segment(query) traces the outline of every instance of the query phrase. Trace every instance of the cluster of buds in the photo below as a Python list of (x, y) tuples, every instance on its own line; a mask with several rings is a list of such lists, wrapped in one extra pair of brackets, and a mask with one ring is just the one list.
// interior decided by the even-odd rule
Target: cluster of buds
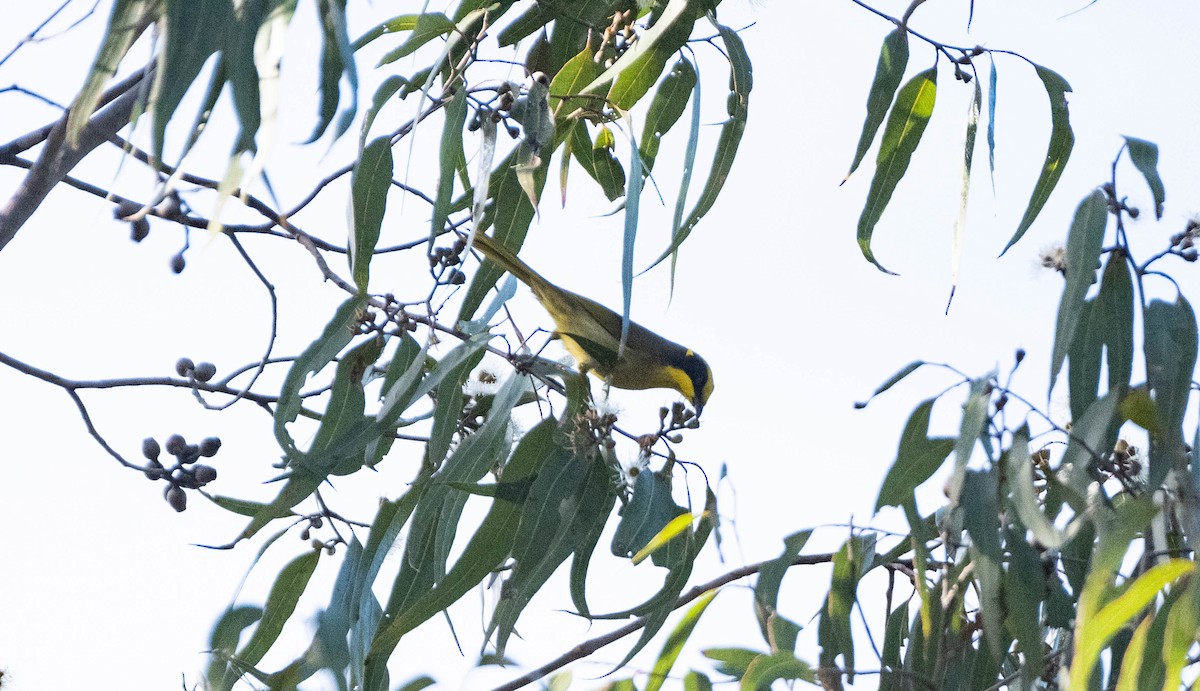
[(1194, 219), (1189, 220), (1184, 230), (1171, 236), (1170, 241), (1172, 250), (1185, 260), (1189, 262), (1195, 262), (1198, 258), (1198, 251), (1195, 245), (1195, 241), (1200, 232), (1200, 221)]
[(216, 374), (216, 368), (213, 363), (207, 362), (194, 363), (190, 358), (182, 357), (175, 363), (175, 371), (181, 377), (185, 377), (197, 382), (205, 383), (211, 380)]
[[(182, 435), (173, 434), (161, 445), (154, 437), (143, 440), (142, 452), (148, 461), (142, 470), (150, 481), (166, 480), (168, 484), (164, 492), (164, 498), (171, 507), (178, 512), (186, 510), (187, 498), (185, 490), (203, 487), (217, 478), (216, 468), (196, 462), (200, 459), (215, 456), (221, 446), (221, 439), (214, 437), (205, 438), (199, 444), (189, 444)], [(163, 448), (176, 459), (172, 467), (166, 467), (159, 459)]]
[[(607, 68), (611, 67), (615, 60), (625, 53), (637, 39), (637, 34), (634, 22), (635, 17), (633, 9), (614, 13), (610, 23), (604, 30), (602, 34), (600, 45), (593, 58), (594, 62)], [(611, 51), (607, 50), (611, 46)]]
[(458, 267), (461, 262), (461, 255), (466, 246), (466, 241), (461, 238), (457, 238), (451, 247), (435, 247), (428, 257), (432, 273), (439, 284), (460, 285), (465, 282), (465, 275)]
[[(123, 221), (129, 224), (131, 240), (136, 243), (140, 243), (148, 237), (150, 230), (149, 215), (155, 215), (166, 219), (180, 220), (184, 216), (180, 200), (176, 194), (170, 194), (158, 206), (151, 209), (131, 200), (123, 200), (114, 207), (113, 215), (116, 220)], [(181, 273), (185, 267), (184, 250), (180, 250), (177, 254), (173, 255), (170, 261), (170, 269), (176, 274)]]

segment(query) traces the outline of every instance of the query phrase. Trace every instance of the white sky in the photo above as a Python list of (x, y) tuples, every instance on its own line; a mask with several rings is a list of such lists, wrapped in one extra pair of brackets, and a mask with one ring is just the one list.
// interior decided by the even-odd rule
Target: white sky
[[(721, 20), (740, 28), (756, 68), (749, 127), (727, 189), (682, 251), (674, 299), (667, 305), (665, 270), (638, 281), (634, 318), (705, 355), (718, 384), (699, 429), (679, 449), (715, 479), (723, 463), (731, 475), (721, 494), (727, 564), (706, 556), (694, 581), (778, 554), (783, 535), (811, 526), (867, 521), (908, 412), (953, 381), (932, 369), (905, 382), (861, 412), (851, 407), (900, 367), (915, 359), (950, 362), (972, 376), (1009, 367), (1018, 346), (1030, 352), (1014, 383), (1034, 402), (1046, 402), (1047, 363), (1061, 280), (1035, 267), (1039, 250), (1063, 239), (1076, 203), (1107, 176), (1122, 133), (1158, 142), (1167, 194), (1165, 221), (1156, 228), (1144, 183), (1127, 163), (1119, 172), (1120, 188), (1146, 213), (1130, 232), (1142, 257), (1159, 249), (1197, 210), (1197, 84), (1189, 71), (1200, 10), (1188, 3), (1102, 1), (1070, 17), (1077, 3), (978, 3), (971, 33), (965, 33), (965, 3), (928, 3), (917, 11), (912, 26), (949, 43), (1011, 49), (1059, 72), (1070, 82), (1075, 151), (1055, 194), (1025, 239), (1000, 260), (995, 257), (1016, 228), (1044, 155), (1048, 129), (1047, 99), (1031, 68), (1013, 57), (999, 59), (996, 197), (988, 181), (982, 121), (966, 242), (955, 303), (945, 317), (964, 126), (970, 91), (942, 71), (937, 109), (911, 168), (876, 230), (875, 255), (901, 277), (884, 276), (861, 258), (853, 236), (872, 171), (874, 151), (850, 183), (838, 186), (854, 153), (880, 42), (891, 26), (847, 1), (725, 3)], [(192, 545), (227, 543), (243, 524), (197, 499), (178, 516), (161, 499), (161, 488), (119, 467), (91, 441), (67, 395), (49, 385), (0, 368), (1, 459), (0, 666), (14, 691), (71, 687), (171, 688), (197, 679), (210, 626), (233, 592), (259, 544), (216, 553)], [(0, 352), (76, 379), (169, 374), (177, 356), (214, 361), (223, 372), (256, 358), (265, 344), (265, 295), (226, 243), (194, 233), (186, 272), (174, 277), (166, 264), (183, 240), (177, 228), (158, 221), (148, 241), (134, 246), (107, 204), (64, 188), (55, 193), (0, 258)], [(98, 427), (132, 460), (144, 436), (223, 437), (214, 492), (263, 498), (278, 454), (263, 413), (207, 414), (182, 389), (165, 392), (84, 392)], [(619, 304), (620, 218), (592, 215), (606, 208), (589, 199), (565, 221), (552, 182), (523, 256), (552, 280), (611, 305)], [(281, 354), (293, 354), (313, 338), (342, 294), (319, 281), (305, 254), (283, 241), (246, 243), (281, 290)], [(519, 675), (516, 671), (471, 670), (481, 633), (479, 599), (470, 596), (454, 612), (466, 655), (461, 659), (441, 618), (401, 645), (396, 682), (426, 671), (450, 688), (485, 688)], [(28, 46), (0, 69), (0, 85), (17, 84), (66, 103), (77, 90), (97, 42), (98, 16), (65, 39)], [(509, 657), (533, 667), (602, 630), (566, 614), (565, 580), (557, 577), (529, 609)], [(287, 207), (318, 175), (347, 161), (344, 150), (292, 145), (309, 134), (312, 108), (286, 113), (273, 178)], [(699, 627), (681, 664), (698, 664), (701, 645), (761, 645), (744, 588), (720, 596)], [(597, 551), (591, 591), (596, 612), (638, 603), (660, 577), (651, 566), (602, 568), (608, 537)], [(376, 496), (397, 497), (411, 474), (416, 454), (390, 458), (391, 469), (341, 480), (335, 502), (369, 521)], [(807, 626), (828, 585), (827, 568), (795, 569), (784, 585), (783, 614)], [(1, 96), (0, 139), (7, 140), (54, 118), (54, 111), (11, 92)], [(650, 192), (643, 200), (639, 267), (662, 250), (675, 186), (660, 179), (668, 209), (655, 211)], [(668, 392), (618, 393), (629, 429), (650, 432)], [(0, 33), (0, 52), (27, 33), (48, 11), (38, 3), (9, 3)], [(246, 600), (261, 598), (274, 571), (305, 548), (290, 536), (275, 546), (248, 583)], [(394, 197), (387, 225), (394, 241), (425, 233), (422, 203)], [(343, 184), (303, 226), (336, 242), (345, 229)], [(720, 121), (724, 67), (709, 59), (707, 76), (705, 123)], [(336, 567), (332, 559), (322, 565), (301, 608), (322, 605)], [(597, 677), (622, 656), (631, 640), (604, 650), (575, 676)], [(404, 8), (358, 5), (351, 35)], [(118, 175), (111, 154), (85, 167), (87, 178), (104, 185)], [(114, 185), (143, 198), (147, 180), (128, 163)], [(549, 325), (523, 291), (515, 302), (523, 325)], [(1195, 269), (1173, 260), (1163, 265), (1196, 297)], [(820, 530), (807, 551), (834, 550), (847, 531)], [(949, 434), (958, 427), (953, 397), (938, 409), (936, 424)], [(914, 41), (909, 74), (930, 66), (933, 50)], [(375, 270), (376, 289), (403, 288), (402, 272)], [(815, 623), (801, 634), (800, 657), (816, 662)], [(0, 199), (9, 197), (20, 171), (0, 168)], [(312, 74), (290, 73), (290, 93), (306, 94)], [(859, 669), (878, 669), (867, 645), (859, 642)], [(301, 3), (297, 29), (311, 26), (311, 3)], [(584, 196), (584, 173), (574, 170), (570, 194)], [(933, 480), (923, 506), (932, 509), (941, 489)], [(900, 517), (885, 511), (877, 525), (900, 527)], [(879, 2), (879, 9), (898, 15), (905, 3)], [(396, 149), (397, 171), (406, 165), (407, 145)], [(363, 61), (364, 82), (378, 81)], [(663, 153), (658, 171), (675, 163)]]

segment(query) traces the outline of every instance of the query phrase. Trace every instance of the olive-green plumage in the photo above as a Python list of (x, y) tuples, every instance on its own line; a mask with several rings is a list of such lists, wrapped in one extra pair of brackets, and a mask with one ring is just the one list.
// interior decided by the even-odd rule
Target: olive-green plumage
[(513, 254), (482, 233), (477, 233), (473, 244), (489, 259), (527, 285), (555, 322), (557, 334), (582, 369), (591, 371), (618, 388), (631, 389), (670, 388), (680, 392), (691, 402), (699, 414), (713, 390), (712, 372), (705, 360), (689, 349), (666, 339), (631, 321), (623, 352), (617, 357), (622, 324), (620, 315), (595, 301), (552, 284)]

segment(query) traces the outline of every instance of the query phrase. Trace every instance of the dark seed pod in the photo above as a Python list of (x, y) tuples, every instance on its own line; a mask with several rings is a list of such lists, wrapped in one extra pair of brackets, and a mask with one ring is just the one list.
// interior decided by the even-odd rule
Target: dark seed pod
[(143, 217), (131, 222), (131, 239), (138, 244), (148, 237), (150, 230), (150, 225), (148, 220)]
[(188, 444), (183, 448), (182, 453), (178, 455), (179, 462), (185, 464), (193, 463), (200, 458), (199, 446), (195, 444)]
[(126, 200), (117, 204), (114, 208), (113, 214), (115, 219), (122, 220), (136, 213), (141, 210), (142, 206), (136, 202), (130, 200)]
[(195, 379), (200, 382), (207, 382), (212, 379), (216, 372), (216, 366), (209, 362), (201, 362), (195, 367), (194, 374)]
[(182, 272), (186, 266), (186, 262), (182, 253), (180, 253), (173, 256), (170, 261), (170, 267), (173, 273), (178, 274)]
[(152, 481), (156, 481), (166, 476), (165, 469), (156, 461), (152, 461), (145, 466), (143, 471), (146, 478)]
[(216, 437), (210, 437), (202, 440), (199, 445), (198, 450), (200, 456), (207, 457), (211, 457), (215, 456), (221, 446), (221, 440)]
[(160, 446), (156, 439), (152, 438), (146, 438), (143, 442), (142, 451), (143, 455), (148, 459), (153, 461), (157, 461), (161, 450)]
[(187, 446), (186, 440), (182, 435), (174, 434), (167, 438), (164, 446), (167, 452), (174, 456), (179, 456), (183, 453)]
[(171, 485), (165, 492), (164, 497), (169, 505), (177, 512), (183, 512), (186, 508), (187, 499), (186, 494), (179, 486)]
[(193, 469), (194, 478), (200, 485), (204, 485), (214, 481), (217, 477), (217, 470), (209, 465), (200, 465), (196, 465)]
[(178, 375), (182, 377), (187, 376), (193, 372), (195, 368), (195, 364), (190, 358), (182, 357), (175, 364), (175, 370)]

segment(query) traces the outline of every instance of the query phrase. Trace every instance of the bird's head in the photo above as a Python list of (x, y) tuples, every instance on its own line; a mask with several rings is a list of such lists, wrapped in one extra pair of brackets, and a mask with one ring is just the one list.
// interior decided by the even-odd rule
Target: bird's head
[(678, 381), (680, 392), (689, 399), (693, 406), (698, 418), (714, 388), (712, 370), (702, 357), (690, 350), (686, 350), (681, 360), (678, 364), (679, 368), (685, 376)]

